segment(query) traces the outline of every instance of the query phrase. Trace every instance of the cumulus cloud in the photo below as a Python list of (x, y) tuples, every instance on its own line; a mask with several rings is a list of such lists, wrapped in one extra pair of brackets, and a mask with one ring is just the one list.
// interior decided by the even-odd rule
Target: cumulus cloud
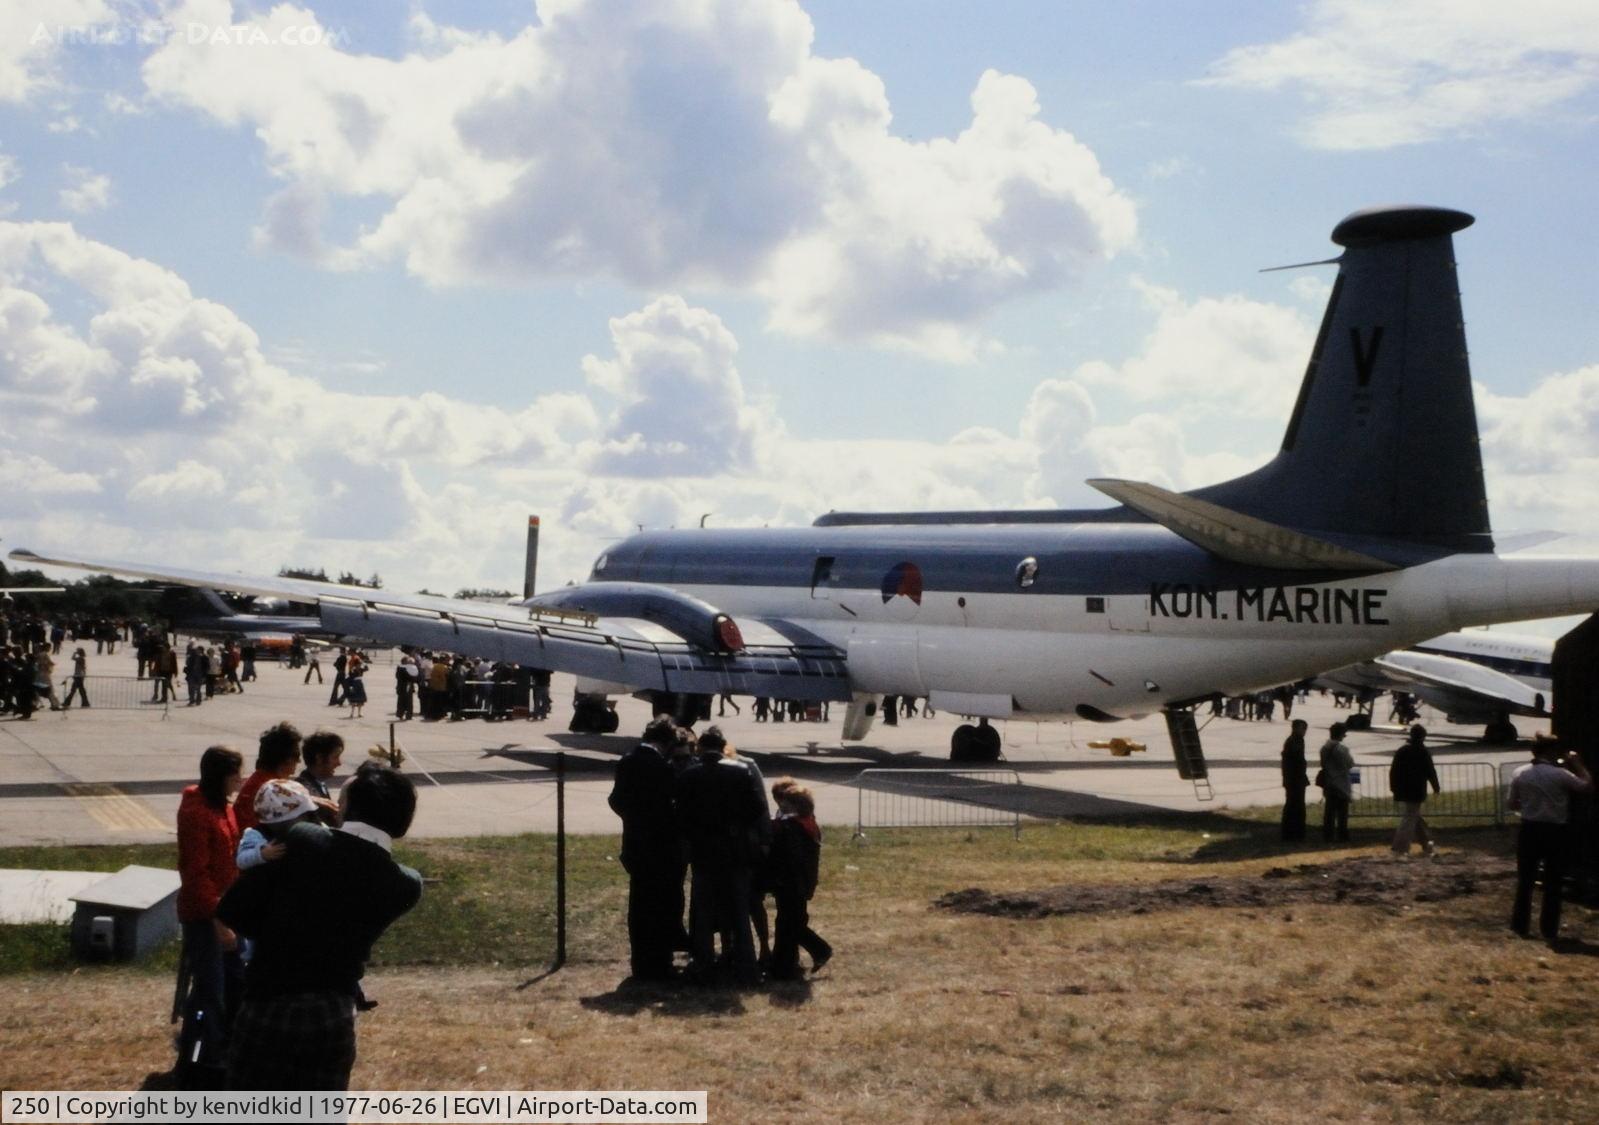
[(1511, 6), (1492, 0), (1317, 0), (1309, 6), (1306, 28), (1276, 42), (1234, 48), (1213, 65), (1207, 81), (1217, 85), (1274, 92), (1288, 89), (1302, 94), (1311, 111), (1297, 131), (1305, 145), (1324, 149), (1381, 149), (1479, 132), (1491, 126), (1549, 116), (1599, 84), (1599, 23), (1588, 0), (1533, 0)]
[(191, 459), (184, 459), (168, 471), (151, 473), (139, 479), (126, 492), (127, 499), (139, 503), (158, 505), (171, 505), (219, 501), (227, 494), (228, 486), (225, 476), (213, 466)]
[[(955, 360), (972, 354), (982, 316), (1010, 297), (1060, 286), (1128, 245), (1136, 232), (1135, 211), (1079, 140), (1045, 122), (1033, 88), (1021, 78), (988, 72), (976, 82), (970, 125), (956, 136), (915, 143), (894, 135), (883, 82), (856, 62), (815, 56), (809, 17), (787, 0), (678, 0), (644, 6), (622, 0), (545, 0), (537, 23), (510, 37), (454, 33), (424, 18), (412, 24), (419, 50), (397, 59), (358, 55), (332, 41), (281, 43), (283, 30), (317, 25), (313, 13), (286, 3), (251, 18), (221, 0), (187, 0), (172, 18), (204, 24), (253, 23), (278, 45), (170, 42), (148, 56), (142, 71), (151, 96), (255, 131), (285, 189), (269, 202), (258, 235), (270, 244), (341, 267), (402, 259), (411, 272), (434, 283), (606, 276), (643, 288), (709, 286), (764, 295), (779, 330), (904, 346)], [(320, 200), (358, 195), (390, 201), (380, 220), (323, 252)]]
[(1038, 385), (1030, 397), (1020, 423), (1020, 438), (1037, 450), (1037, 465), (1028, 490), (1033, 494), (1053, 498), (1063, 503), (1082, 492), (1082, 482), (1098, 468), (1084, 442), (1096, 425), (1097, 411), (1090, 392), (1078, 382), (1052, 378)]
[(104, 210), (111, 203), (111, 182), (108, 176), (84, 167), (69, 164), (63, 167), (66, 183), (59, 194), (59, 203), (67, 210), (76, 214), (84, 214)]
[(584, 357), (583, 365), (588, 381), (621, 403), (608, 425), (604, 446), (592, 463), (602, 473), (641, 476), (697, 476), (744, 472), (755, 467), (761, 449), (781, 432), (770, 411), (757, 410), (748, 403), (734, 361), (738, 343), (718, 317), (704, 309), (691, 308), (678, 296), (664, 296), (639, 311), (610, 321), (615, 358)]
[(809, 134), (808, 151), (828, 179), (827, 222), (779, 246), (771, 275), (760, 286), (773, 302), (773, 323), (780, 328), (900, 344), (949, 358), (968, 357), (976, 342), (968, 328), (986, 311), (1012, 296), (1058, 286), (1130, 243), (1135, 230), (1134, 208), (1101, 172), (1093, 152), (1072, 137), (1041, 122), (1035, 90), (1026, 80), (988, 70), (972, 95), (972, 124), (956, 138), (915, 144), (890, 135), (888, 103), (878, 80), (857, 66), (816, 60), (780, 92), (773, 114), (800, 134)]
[(0, 493), (13, 496), (52, 495), (79, 493), (96, 493), (102, 490), (94, 474), (62, 470), (36, 454), (20, 454), (0, 450)]
[(1187, 300), (1174, 291), (1140, 282), (1135, 284), (1157, 316), (1155, 325), (1137, 353), (1119, 364), (1096, 362), (1080, 367), (1075, 377), (1092, 386), (1114, 386), (1140, 402), (1168, 399), (1217, 405), (1234, 415), (1286, 419), (1296, 393), (1314, 338), (1315, 324), (1299, 310), (1233, 295)]
[(322, 230), (328, 214), (327, 200), (321, 192), (305, 184), (293, 184), (270, 197), (265, 203), (261, 223), (254, 229), (254, 240), (257, 247), (276, 250), (313, 262), (324, 261), (329, 253), (323, 239)]
[(1599, 365), (1593, 365), (1543, 378), (1523, 396), (1499, 396), (1480, 385), (1475, 389), (1487, 480), (1496, 528), (1539, 528), (1589, 525), (1599, 498), (1599, 408)]
[[(79, 235), (67, 224), (0, 222), (0, 416), (20, 423), (7, 429), (5, 477), (98, 492), (100, 517), (131, 540), (138, 528), (190, 529), (220, 538), (228, 529), (273, 530), (284, 549), (306, 538), (322, 543), (392, 538), (387, 548), (400, 553), (411, 516), (432, 500), (418, 481), (420, 471), (484, 487), (532, 462), (575, 467), (580, 455), (572, 444), (597, 437), (599, 418), (588, 400), (571, 394), (524, 397), (525, 405), (500, 408), (459, 402), (440, 396), (357, 395), (335, 392), (266, 360), (255, 333), (226, 307), (199, 297), (174, 273)], [(461, 542), (460, 528), (436, 518), (441, 556)], [(79, 324), (51, 307), (59, 295), (65, 308), (87, 303), (92, 312)], [(519, 509), (529, 502), (508, 489), (501, 499)]]
[(0, 103), (26, 101), (39, 90), (51, 87), (57, 80), (56, 68), (61, 50), (77, 42), (91, 42), (115, 23), (116, 15), (106, 0), (7, 0), (0, 8)]

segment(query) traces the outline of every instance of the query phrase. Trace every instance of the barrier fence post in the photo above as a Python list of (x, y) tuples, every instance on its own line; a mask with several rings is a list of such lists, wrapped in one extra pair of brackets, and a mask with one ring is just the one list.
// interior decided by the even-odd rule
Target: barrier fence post
[(565, 751), (557, 751), (556, 758), (556, 921), (557, 926), (554, 968), (562, 968), (567, 958), (566, 862), (565, 799)]

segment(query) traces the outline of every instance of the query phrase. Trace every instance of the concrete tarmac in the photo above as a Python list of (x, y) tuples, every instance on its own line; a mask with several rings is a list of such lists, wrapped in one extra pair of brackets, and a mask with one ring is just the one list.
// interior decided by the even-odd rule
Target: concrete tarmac
[[(229, 745), (244, 754), (248, 773), (260, 731), (285, 718), (307, 733), (324, 727), (345, 737), (344, 775), (375, 746), (388, 746), (393, 706), (392, 663), (379, 662), (365, 677), (370, 699), (361, 720), (327, 704), (330, 686), (302, 683), (302, 674), (267, 662), (242, 695), (218, 696), (197, 707), (39, 711), (29, 722), (0, 716), (0, 846), (153, 842), (174, 839), (174, 820), (180, 789), (196, 780), (199, 755), (208, 745)], [(649, 705), (631, 698), (620, 701), (621, 732), (613, 736), (568, 735), (572, 681), (558, 675), (553, 685), (555, 717), (540, 724), (523, 720), (398, 723), (394, 734), (421, 795), (414, 835), (436, 837), (554, 831), (556, 754), (565, 751), (567, 828), (578, 833), (616, 833), (620, 825), (606, 804), (616, 761), (649, 719)], [(1192, 783), (1179, 779), (1161, 716), (1110, 724), (1001, 724), (1006, 761), (995, 768), (1015, 771), (1024, 785), (1005, 792), (1003, 803), (1029, 816), (1141, 818), (1280, 802), (1278, 754), (1289, 729), (1279, 713), (1274, 723), (1213, 719), (1202, 731), (1215, 797), (1200, 801)], [(755, 723), (749, 698), (740, 698), (743, 714), (717, 719), (732, 743), (757, 762), (769, 782), (787, 773), (815, 790), (820, 820), (831, 827), (855, 827), (862, 791), (855, 781), (867, 769), (949, 770), (948, 744), (958, 716), (903, 718), (893, 728), (878, 722), (864, 743), (841, 744), (841, 705), (826, 723)], [(1476, 729), (1452, 727), (1436, 714), (1424, 713), (1437, 761), (1522, 761), (1527, 751), (1475, 745)], [(1383, 778), (1400, 733), (1379, 730), (1347, 738), (1358, 762)], [(1315, 694), (1293, 712), (1312, 724), (1307, 740), (1312, 769), (1327, 726), (1345, 714)], [(133, 676), (134, 658), (120, 654), (91, 659), (94, 674)], [(1087, 743), (1112, 737), (1142, 741), (1148, 750), (1123, 759)], [(866, 791), (898, 787), (880, 776)], [(995, 819), (973, 805), (970, 819)], [(1311, 820), (1319, 817), (1312, 788)]]

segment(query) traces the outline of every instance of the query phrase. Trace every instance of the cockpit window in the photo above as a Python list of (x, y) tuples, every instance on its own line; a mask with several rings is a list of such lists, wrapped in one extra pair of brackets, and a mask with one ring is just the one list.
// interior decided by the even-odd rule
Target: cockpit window
[(593, 573), (598, 574), (603, 573), (607, 566), (609, 561), (608, 553), (602, 553), (596, 561), (593, 567)]
[(1018, 587), (1024, 589), (1032, 587), (1037, 579), (1039, 567), (1036, 558), (1026, 557), (1016, 567), (1016, 582)]

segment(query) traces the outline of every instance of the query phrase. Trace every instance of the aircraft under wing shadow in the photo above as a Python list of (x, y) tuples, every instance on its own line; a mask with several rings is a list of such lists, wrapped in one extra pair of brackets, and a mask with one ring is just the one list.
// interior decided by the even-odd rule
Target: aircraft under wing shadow
[(330, 633), (449, 652), (563, 672), (646, 691), (701, 694), (734, 693), (813, 701), (848, 701), (851, 697), (844, 653), (792, 622), (770, 619), (737, 621), (744, 643), (737, 651), (710, 651), (651, 621), (518, 605), (499, 605), (427, 595), (407, 595), (292, 578), (271, 578), (13, 551), (11, 557), (31, 563), (121, 574), (200, 587), (287, 598), (315, 606), (322, 628)]

